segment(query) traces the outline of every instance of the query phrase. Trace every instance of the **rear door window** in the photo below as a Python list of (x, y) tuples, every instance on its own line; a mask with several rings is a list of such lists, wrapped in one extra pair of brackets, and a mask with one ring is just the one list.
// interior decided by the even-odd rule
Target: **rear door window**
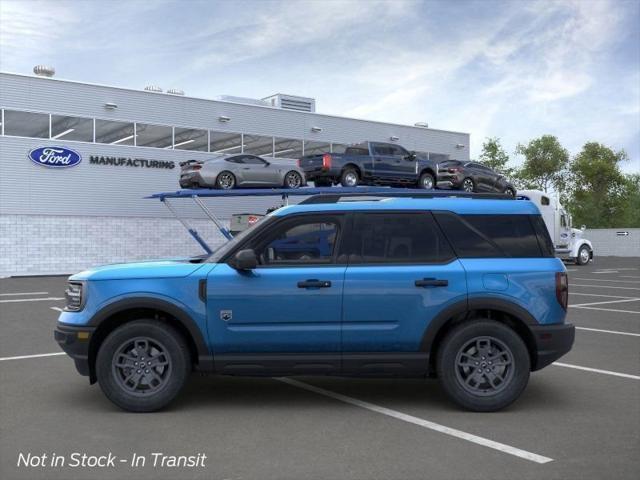
[(355, 215), (352, 233), (346, 247), (350, 264), (419, 264), (446, 263), (455, 258), (453, 251), (429, 212), (416, 212), (414, 213), (361, 213)]
[(438, 213), (436, 217), (455, 249), (458, 256), (465, 258), (483, 258), (500, 257), (531, 258), (544, 256), (541, 248), (536, 230), (529, 215), (466, 215), (460, 216), (449, 213)]

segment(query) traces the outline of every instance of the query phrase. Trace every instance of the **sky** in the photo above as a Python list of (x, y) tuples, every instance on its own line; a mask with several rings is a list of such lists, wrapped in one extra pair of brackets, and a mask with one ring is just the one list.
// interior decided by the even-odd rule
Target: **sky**
[(427, 122), (430, 127), (471, 133), (471, 157), (478, 157), (485, 137), (499, 137), (516, 165), (523, 160), (514, 153), (517, 145), (544, 134), (554, 134), (574, 156), (586, 141), (598, 141), (616, 150), (625, 149), (630, 159), (622, 165), (625, 172), (640, 172), (640, 0), (464, 1), (367, 0), (257, 1), (80, 0), (72, 1), (0, 0), (0, 71), (30, 74), (35, 64), (53, 65), (59, 78), (139, 89), (149, 84), (184, 90), (187, 95), (208, 98), (227, 95), (261, 98), (277, 92), (316, 98), (317, 112), (403, 124)]

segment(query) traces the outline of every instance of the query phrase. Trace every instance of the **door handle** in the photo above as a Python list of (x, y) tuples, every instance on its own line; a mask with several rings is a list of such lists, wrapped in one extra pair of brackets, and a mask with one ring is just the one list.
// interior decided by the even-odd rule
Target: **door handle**
[(425, 278), (421, 280), (415, 280), (415, 286), (418, 287), (435, 287), (448, 286), (448, 280), (437, 279), (433, 278)]
[(308, 279), (310, 280), (303, 281), (299, 281), (297, 284), (298, 288), (330, 288), (331, 286), (331, 281), (325, 281), (314, 279)]

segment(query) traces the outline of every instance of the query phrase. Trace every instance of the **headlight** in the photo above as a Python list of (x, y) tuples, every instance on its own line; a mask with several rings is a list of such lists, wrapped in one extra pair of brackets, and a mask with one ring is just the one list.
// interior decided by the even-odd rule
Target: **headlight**
[(80, 311), (83, 307), (83, 283), (71, 282), (67, 286), (65, 293), (66, 303), (65, 310), (70, 311)]

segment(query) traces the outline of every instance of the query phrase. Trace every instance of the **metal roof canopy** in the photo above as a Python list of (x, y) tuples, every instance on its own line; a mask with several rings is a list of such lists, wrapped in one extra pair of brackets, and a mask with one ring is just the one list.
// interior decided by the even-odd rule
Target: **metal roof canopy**
[(176, 212), (170, 200), (190, 198), (216, 226), (222, 235), (230, 241), (233, 237), (211, 210), (202, 202), (201, 198), (228, 198), (252, 196), (281, 196), (283, 203), (287, 205), (289, 196), (302, 196), (311, 197), (302, 201), (301, 204), (337, 203), (344, 198), (373, 197), (386, 198), (390, 197), (431, 198), (457, 197), (475, 199), (492, 199), (509, 200), (514, 198), (504, 194), (484, 194), (453, 191), (429, 191), (421, 189), (396, 188), (392, 187), (330, 187), (314, 188), (307, 187), (296, 189), (286, 189), (282, 188), (270, 189), (245, 189), (229, 190), (195, 189), (156, 193), (146, 197), (148, 199), (158, 199), (165, 204), (177, 220), (181, 222), (188, 232), (209, 255), (213, 250), (190, 224)]

